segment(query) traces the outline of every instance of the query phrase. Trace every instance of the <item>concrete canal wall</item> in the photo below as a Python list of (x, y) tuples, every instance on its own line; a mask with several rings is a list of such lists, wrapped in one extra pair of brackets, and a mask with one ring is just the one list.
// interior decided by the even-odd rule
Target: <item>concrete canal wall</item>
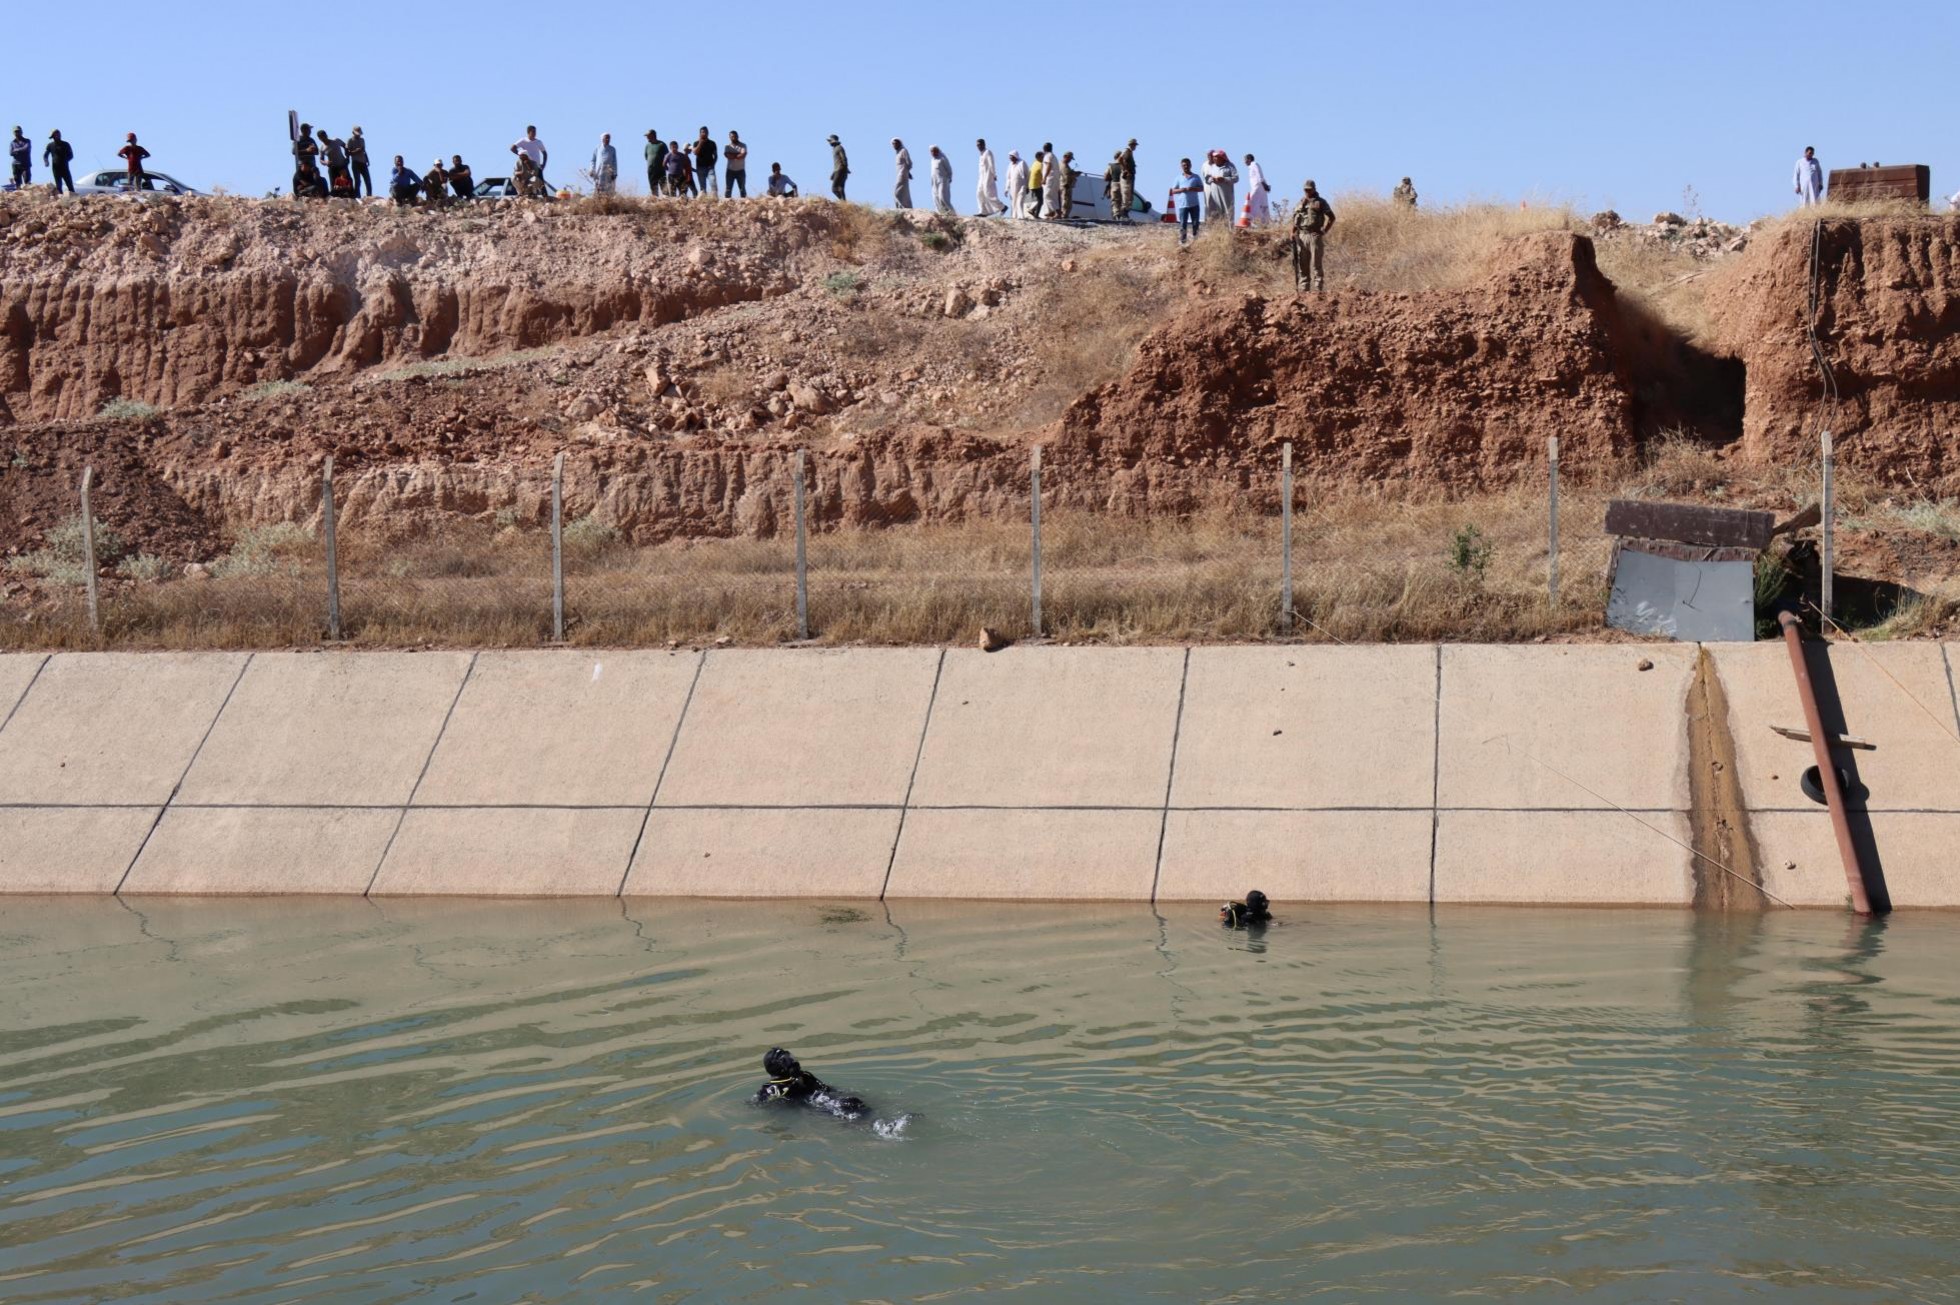
[[(1803, 721), (1783, 645), (1457, 646), (941, 649), (0, 655), (0, 893), (566, 895), (1222, 900), (1258, 886), (1278, 901), (1690, 904), (1720, 899), (1838, 907), (1846, 896), (1828, 815), (1797, 790), (1811, 750), (1770, 730)], [(1900, 909), (1960, 906), (1960, 717), (1951, 647), (1921, 643), (1812, 650), (1825, 713), (1878, 748), (1844, 755), (1867, 795), (1858, 825)]]

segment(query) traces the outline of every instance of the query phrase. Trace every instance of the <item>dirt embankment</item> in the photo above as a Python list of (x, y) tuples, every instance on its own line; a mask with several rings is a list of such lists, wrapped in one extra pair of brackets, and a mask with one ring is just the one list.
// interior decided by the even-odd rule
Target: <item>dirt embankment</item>
[(1065, 416), (1056, 456), (1120, 467), (1140, 484), (1192, 481), (1195, 467), (1230, 477), (1248, 469), (1248, 451), (1267, 467), (1280, 441), (1294, 442), (1296, 464), (1309, 474), (1372, 480), (1400, 477), (1463, 487), (1509, 484), (1528, 466), (1544, 463), (1547, 436), (1560, 436), (1563, 456), (1580, 465), (1626, 456), (1636, 440), (1635, 378), (1614, 346), (1620, 311), (1612, 285), (1599, 273), (1587, 238), (1556, 231), (1508, 243), (1485, 281), (1462, 291), (1382, 295), (1359, 290), (1272, 299), (1250, 294), (1195, 308), (1144, 341), (1129, 374), (1076, 402)]
[[(1747, 369), (1743, 455), (1764, 462), (1815, 458), (1817, 432), (1828, 420), (1846, 462), (1881, 479), (1952, 489), (1960, 477), (1960, 217), (1902, 216), (1786, 221), (1751, 247), (1750, 255), (1712, 274), (1709, 300), (1721, 348), (1741, 360)], [(1838, 403), (1827, 412), (1822, 379), (1806, 327), (1814, 285), (1818, 337), (1837, 384)]]
[[(181, 561), (222, 546), (241, 526), (316, 518), (321, 459), (334, 456), (348, 526), (410, 529), (434, 514), (536, 522), (555, 452), (567, 454), (569, 505), (645, 542), (679, 535), (773, 534), (787, 519), (795, 449), (808, 449), (817, 522), (873, 524), (1019, 514), (1025, 509), (1028, 443), (1042, 442), (1054, 501), (1132, 513), (1181, 511), (1218, 498), (1271, 500), (1278, 443), (1292, 439), (1304, 473), (1384, 483), (1487, 489), (1537, 475), (1551, 434), (1573, 471), (1621, 464), (1662, 424), (1723, 444), (1740, 425), (1726, 376), (1637, 298), (1602, 275), (1587, 236), (1565, 228), (1479, 241), (1457, 275), (1427, 289), (1370, 289), (1341, 259), (1387, 258), (1397, 241), (1459, 239), (1447, 216), (1398, 217), (1335, 251), (1336, 280), (1351, 284), (1321, 297), (1291, 294), (1276, 236), (1226, 237), (1179, 254), (1164, 231), (946, 222), (822, 202), (497, 206), (436, 214), (388, 207), (7, 197), (0, 202), (0, 553), (32, 547), (72, 510), (75, 481), (97, 466), (100, 508), (134, 544)], [(1960, 475), (1950, 448), (1956, 399), (1954, 226), (1853, 225), (1828, 295), (1847, 402), (1857, 402), (1870, 448), (1899, 446), (1888, 466)], [(1730, 348), (1750, 366), (1747, 456), (1784, 457), (1806, 409), (1803, 371), (1793, 363), (1807, 282), (1794, 279), (1789, 227), (1754, 242), (1709, 279)]]

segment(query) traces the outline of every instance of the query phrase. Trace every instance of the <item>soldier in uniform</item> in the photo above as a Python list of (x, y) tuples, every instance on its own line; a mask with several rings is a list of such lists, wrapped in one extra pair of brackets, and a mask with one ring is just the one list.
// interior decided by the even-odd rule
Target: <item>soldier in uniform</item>
[(1296, 278), (1296, 290), (1309, 288), (1315, 291), (1324, 290), (1324, 238), (1336, 221), (1334, 211), (1319, 194), (1314, 181), (1308, 180), (1304, 184), (1303, 196), (1295, 210), (1293, 218), (1293, 236)]
[(1119, 184), (1114, 200), (1114, 211), (1116, 216), (1126, 219), (1133, 205), (1135, 190), (1136, 166), (1134, 150), (1139, 142), (1132, 137), (1117, 154), (1114, 168)]
[(1405, 176), (1394, 189), (1391, 196), (1394, 203), (1412, 210), (1417, 207), (1418, 198), (1410, 177)]
[(833, 166), (830, 178), (834, 197), (840, 202), (846, 199), (846, 183), (849, 173), (848, 159), (846, 151), (837, 135), (833, 134), (827, 138), (833, 152)]

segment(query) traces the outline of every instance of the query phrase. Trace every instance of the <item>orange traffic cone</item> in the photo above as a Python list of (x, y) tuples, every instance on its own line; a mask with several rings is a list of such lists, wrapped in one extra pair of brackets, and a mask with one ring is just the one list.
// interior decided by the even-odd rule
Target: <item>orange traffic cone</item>
[(1252, 226), (1250, 196), (1249, 194), (1242, 208), (1241, 214), (1236, 223), (1238, 229), (1248, 229)]

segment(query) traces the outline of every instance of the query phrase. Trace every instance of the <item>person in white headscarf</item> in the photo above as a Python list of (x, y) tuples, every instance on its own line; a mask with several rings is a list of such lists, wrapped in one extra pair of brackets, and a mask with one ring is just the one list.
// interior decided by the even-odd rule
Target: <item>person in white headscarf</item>
[(956, 216), (952, 198), (952, 172), (950, 161), (937, 146), (929, 146), (929, 173), (935, 210), (944, 215)]
[(995, 157), (983, 137), (975, 142), (978, 150), (978, 176), (976, 192), (979, 215), (983, 217), (995, 217), (1004, 210), (998, 195)]
[(1017, 151), (1010, 151), (1007, 183), (1008, 205), (1008, 214), (1011, 220), (1022, 220), (1026, 216), (1029, 175), (1029, 164), (1021, 158)]
[(1271, 188), (1253, 154), (1248, 153), (1243, 157), (1246, 166), (1245, 177), (1248, 193), (1245, 213), (1249, 226), (1264, 226), (1270, 219), (1269, 197)]
[(1222, 220), (1229, 225), (1237, 219), (1237, 214), (1234, 202), (1238, 174), (1224, 150), (1214, 150), (1209, 153), (1203, 172), (1205, 203), (1205, 220), (1209, 222)]

